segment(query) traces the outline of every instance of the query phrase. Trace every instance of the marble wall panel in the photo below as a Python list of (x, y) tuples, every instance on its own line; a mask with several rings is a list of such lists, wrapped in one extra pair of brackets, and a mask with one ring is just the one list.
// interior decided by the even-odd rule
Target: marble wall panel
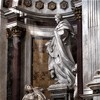
[(33, 47), (32, 54), (33, 52), (32, 56), (33, 55), (32, 61), (33, 73), (33, 86), (36, 87), (42, 87), (44, 90), (44, 94), (47, 95), (45, 96), (49, 98), (49, 93), (47, 89), (50, 85), (54, 83), (54, 80), (50, 78), (50, 74), (48, 70), (48, 53), (47, 55), (45, 44), (48, 40), (49, 39), (45, 39), (39, 38), (41, 39), (35, 39), (34, 37), (33, 42)]

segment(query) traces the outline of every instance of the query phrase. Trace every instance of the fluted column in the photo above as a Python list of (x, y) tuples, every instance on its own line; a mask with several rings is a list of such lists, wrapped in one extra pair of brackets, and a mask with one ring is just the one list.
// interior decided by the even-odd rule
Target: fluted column
[(83, 40), (83, 77), (84, 89), (86, 88), (86, 84), (92, 80), (95, 72), (98, 69), (100, 69), (100, 1), (98, 0), (83, 0), (82, 2), (83, 12), (82, 10), (83, 16), (82, 14), (83, 18), (83, 36), (82, 34)]
[(22, 38), (25, 34), (25, 29), (17, 26), (13, 27), (10, 31), (9, 29), (9, 34), (8, 34), (12, 39), (12, 57), (13, 57), (12, 61), (12, 65), (11, 69), (12, 73), (12, 100), (20, 100), (20, 86), (21, 82), (20, 84), (21, 80), (20, 82), (21, 74), (21, 40)]

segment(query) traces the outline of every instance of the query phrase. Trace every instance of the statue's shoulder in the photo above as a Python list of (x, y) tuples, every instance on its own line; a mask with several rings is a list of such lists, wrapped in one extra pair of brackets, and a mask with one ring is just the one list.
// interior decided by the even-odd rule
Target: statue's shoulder
[(58, 30), (65, 29), (69, 29), (69, 27), (66, 20), (63, 20), (59, 22), (56, 28)]

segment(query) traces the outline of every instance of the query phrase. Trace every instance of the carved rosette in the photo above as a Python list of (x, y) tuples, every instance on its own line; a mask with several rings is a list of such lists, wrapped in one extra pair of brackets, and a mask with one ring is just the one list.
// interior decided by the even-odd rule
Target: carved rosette
[(63, 0), (60, 4), (60, 8), (64, 10), (66, 10), (68, 7), (68, 2)]
[(44, 8), (44, 2), (43, 2), (39, 0), (40, 1), (36, 1), (35, 6), (38, 10), (39, 8), (39, 10)]
[(82, 18), (82, 7), (80, 6), (81, 7), (76, 7), (74, 10), (76, 20), (81, 20)]
[(31, 7), (32, 5), (32, 0), (24, 0), (24, 5), (27, 7)]
[(56, 8), (56, 3), (52, 1), (48, 3), (48, 9), (53, 10), (57, 9)]
[(7, 28), (6, 31), (7, 29), (7, 37), (9, 38), (13, 38), (11, 37), (16, 36), (20, 37), (20, 38), (25, 36), (26, 30), (27, 29), (17, 26), (13, 27), (11, 29)]

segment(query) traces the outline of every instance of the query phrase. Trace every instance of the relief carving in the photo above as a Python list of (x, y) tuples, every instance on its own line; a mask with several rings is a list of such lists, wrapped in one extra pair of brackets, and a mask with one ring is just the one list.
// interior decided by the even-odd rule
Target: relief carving
[(52, 1), (48, 3), (48, 9), (53, 10), (57, 9), (56, 8), (56, 3)]
[(27, 7), (31, 7), (32, 5), (32, 0), (24, 0), (24, 5)]
[(36, 2), (35, 5), (36, 8), (39, 9), (39, 10), (44, 8), (44, 3), (43, 2), (39, 0), (39, 1)]
[(60, 4), (60, 8), (64, 10), (66, 10), (68, 7), (68, 2), (66, 1), (62, 1)]

